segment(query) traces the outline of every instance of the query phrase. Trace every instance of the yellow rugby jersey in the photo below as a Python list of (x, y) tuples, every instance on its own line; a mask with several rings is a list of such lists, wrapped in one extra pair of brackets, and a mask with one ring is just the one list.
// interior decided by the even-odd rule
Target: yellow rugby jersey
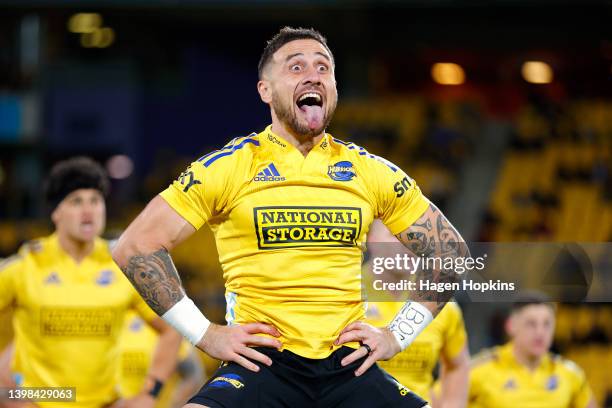
[[(0, 310), (10, 307), (14, 310), (15, 353), (11, 368), (21, 386), (76, 387), (77, 402), (69, 403), (72, 408), (91, 408), (100, 407), (116, 398), (116, 375), (119, 363), (119, 354), (118, 342), (126, 311), (135, 307), (148, 321), (156, 317), (113, 261), (106, 240), (96, 239), (93, 252), (78, 265), (61, 247), (56, 234), (30, 243), (21, 248), (18, 254), (7, 261), (0, 268)], [(40, 406), (56, 406), (58, 403), (39, 403)]]
[(518, 363), (513, 353), (512, 342), (502, 346), (486, 351), (474, 360), (470, 375), (469, 408), (513, 408), (517, 407), (526, 408), (582, 408), (587, 406), (593, 395), (582, 370), (574, 363), (561, 357), (550, 354), (546, 355), (537, 369), (532, 372), (522, 365)]
[[(12, 321), (13, 313), (11, 308), (7, 308), (0, 311), (0, 352), (12, 341), (13, 337), (13, 330)], [(0, 269), (4, 263), (8, 263), (9, 259), (0, 259)]]
[(207, 154), (191, 164), (161, 196), (184, 218), (197, 229), (208, 221), (214, 233), (226, 284), (227, 320), (229, 324), (263, 322), (276, 326), (282, 334), (281, 340), (285, 349), (307, 358), (325, 358), (338, 348), (333, 342), (345, 325), (365, 317), (361, 293), (361, 271), (362, 247), (372, 220), (379, 217), (394, 234), (403, 231), (424, 213), (429, 203), (411, 178), (393, 164), (369, 153), (363, 148), (334, 138), (327, 133), (305, 158), (297, 149), (272, 131), (270, 126), (261, 133), (235, 139), (220, 150)]
[[(12, 340), (13, 336), (12, 321), (13, 313), (11, 307), (4, 310), (0, 310), (0, 353)], [(0, 263), (1, 266), (1, 260)]]
[[(151, 327), (134, 311), (129, 311), (126, 317), (119, 345), (120, 352), (119, 385), (119, 392), (122, 398), (132, 398), (141, 392), (152, 362), (153, 355), (156, 349), (159, 337), (158, 333)], [(156, 401), (155, 408), (169, 408), (171, 404), (173, 393), (180, 380), (180, 376), (175, 372), (169, 379), (164, 382), (164, 386)], [(187, 341), (183, 341), (180, 348), (178, 357), (179, 361), (186, 359), (193, 348)]]
[[(467, 338), (461, 310), (455, 302), (449, 302), (408, 348), (398, 354), (388, 361), (378, 361), (379, 366), (396, 378), (400, 383), (424, 398), (429, 398), (431, 388), (434, 382), (433, 371), (441, 355), (451, 359), (455, 358), (466, 345)], [(386, 326), (395, 316), (404, 303), (398, 302), (370, 302), (366, 315), (368, 323), (378, 327)]]

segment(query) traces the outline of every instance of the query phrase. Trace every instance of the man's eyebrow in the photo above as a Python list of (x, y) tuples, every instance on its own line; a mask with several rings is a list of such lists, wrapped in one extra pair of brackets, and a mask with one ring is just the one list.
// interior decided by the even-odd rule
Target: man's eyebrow
[(303, 56), (303, 53), (293, 53), (295, 54), (291, 54), (286, 57), (285, 61), (288, 61), (293, 58), (297, 56)]
[[(303, 56), (304, 54), (300, 52), (301, 53), (296, 53), (288, 55), (285, 60), (286, 61), (288, 61), (297, 56)], [(330, 62), (331, 62), (329, 56), (321, 52), (318, 51), (314, 53), (317, 54), (323, 57)]]
[(315, 53), (323, 57), (329, 61), (330, 63), (331, 61), (328, 55), (325, 54), (321, 52), (317, 52)]

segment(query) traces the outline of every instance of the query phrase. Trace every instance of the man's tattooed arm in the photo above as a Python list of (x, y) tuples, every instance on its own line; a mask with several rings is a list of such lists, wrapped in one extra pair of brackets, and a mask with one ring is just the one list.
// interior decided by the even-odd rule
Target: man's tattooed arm
[(135, 255), (130, 257), (127, 263), (122, 269), (124, 273), (146, 302), (158, 315), (162, 315), (179, 301), (185, 295), (180, 278), (169, 254), (165, 249), (161, 249), (153, 253), (145, 255), (141, 254)]
[[(419, 280), (428, 280), (435, 283), (458, 282), (461, 277), (452, 270), (445, 270), (439, 266), (445, 262), (439, 262), (451, 258), (469, 257), (469, 251), (462, 237), (438, 208), (432, 203), (425, 212), (416, 222), (407, 229), (395, 236), (415, 255), (427, 259), (437, 259), (416, 273)], [(411, 291), (411, 300), (421, 303), (430, 303), (430, 308), (435, 317), (453, 295), (453, 291), (446, 291), (440, 292), (431, 289), (430, 291)]]

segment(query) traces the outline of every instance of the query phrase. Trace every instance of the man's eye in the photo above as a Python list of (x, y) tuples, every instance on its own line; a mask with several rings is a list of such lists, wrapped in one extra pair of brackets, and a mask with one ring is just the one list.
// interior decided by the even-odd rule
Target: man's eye
[(291, 71), (298, 72), (301, 70), (301, 66), (296, 64), (296, 65), (291, 66), (290, 69)]
[(319, 72), (326, 72), (328, 71), (328, 67), (324, 65), (320, 65), (318, 68)]

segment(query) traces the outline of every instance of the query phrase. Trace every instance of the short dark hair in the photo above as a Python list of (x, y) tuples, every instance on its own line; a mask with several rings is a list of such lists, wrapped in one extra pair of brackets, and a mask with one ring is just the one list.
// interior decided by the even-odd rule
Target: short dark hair
[(109, 191), (110, 183), (106, 173), (100, 164), (90, 158), (81, 156), (61, 161), (55, 164), (52, 168), (46, 181), (44, 190), (47, 203), (53, 210), (68, 194), (78, 189), (95, 189), (101, 192), (106, 197)]
[(554, 311), (556, 311), (556, 305), (552, 301), (549, 296), (543, 293), (535, 291), (526, 291), (516, 295), (513, 301), (511, 308), (511, 313), (515, 313), (530, 305), (543, 305), (548, 306)]
[(323, 45), (330, 55), (330, 56), (333, 65), (334, 62), (333, 55), (328, 45), (325, 37), (318, 31), (312, 28), (308, 29), (300, 27), (296, 28), (285, 26), (267, 42), (259, 61), (258, 66), (258, 70), (259, 78), (261, 79), (263, 75), (263, 71), (275, 52), (287, 43), (295, 40), (306, 39), (311, 39), (316, 41)]

